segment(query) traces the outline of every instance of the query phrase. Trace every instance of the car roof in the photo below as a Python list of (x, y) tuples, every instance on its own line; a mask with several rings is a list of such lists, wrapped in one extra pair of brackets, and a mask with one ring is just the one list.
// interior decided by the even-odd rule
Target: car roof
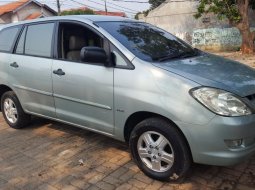
[(31, 23), (46, 21), (53, 21), (60, 20), (58, 21), (65, 20), (75, 20), (80, 21), (95, 22), (105, 22), (110, 21), (114, 22), (118, 21), (123, 22), (137, 22), (136, 20), (128, 18), (120, 17), (116, 16), (112, 16), (94, 15), (72, 15), (68, 16), (58, 16), (48, 17), (36, 19), (31, 20), (27, 21), (23, 21), (9, 24), (3, 25), (4, 26), (0, 29), (12, 26), (24, 24)]
[(136, 20), (128, 18), (116, 16), (111, 16), (95, 15), (76, 15), (73, 17), (79, 17), (85, 19), (90, 20), (94, 22), (107, 21), (136, 21)]

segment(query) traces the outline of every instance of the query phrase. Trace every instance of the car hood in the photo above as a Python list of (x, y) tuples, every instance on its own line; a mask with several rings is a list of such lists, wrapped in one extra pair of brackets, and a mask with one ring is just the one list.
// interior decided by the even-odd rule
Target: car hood
[(249, 95), (255, 94), (255, 70), (250, 67), (235, 61), (229, 60), (215, 55), (207, 54), (203, 54), (205, 55), (197, 56), (192, 58), (179, 60), (181, 59), (172, 60), (168, 62), (157, 63), (153, 63), (153, 65), (160, 68), (168, 71), (182, 76), (199, 84), (204, 86), (208, 86), (222, 89), (236, 94), (242, 97)]

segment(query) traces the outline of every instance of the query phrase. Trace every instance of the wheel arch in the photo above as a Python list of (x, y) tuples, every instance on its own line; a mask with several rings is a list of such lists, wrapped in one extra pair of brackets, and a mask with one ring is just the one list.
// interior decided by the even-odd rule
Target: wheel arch
[[(9, 86), (1, 84), (0, 87), (0, 99), (1, 99), (3, 94), (8, 91), (13, 91)], [(1, 105), (0, 107), (0, 112), (1, 110)]]
[(136, 112), (129, 116), (127, 120), (126, 121), (124, 128), (124, 137), (126, 142), (128, 143), (129, 141), (130, 136), (132, 131), (137, 124), (144, 120), (149, 118), (156, 117), (161, 118), (165, 120), (174, 126), (179, 132), (183, 138), (189, 150), (190, 155), (193, 160), (192, 153), (190, 147), (190, 146), (187, 139), (185, 135), (178, 125), (175, 123), (170, 119), (162, 115), (156, 113), (144, 111), (138, 111), (140, 112)]

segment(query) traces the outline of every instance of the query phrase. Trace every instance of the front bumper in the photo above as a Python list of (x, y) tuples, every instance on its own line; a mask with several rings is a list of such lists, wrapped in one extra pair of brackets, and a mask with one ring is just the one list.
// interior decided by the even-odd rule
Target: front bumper
[[(184, 133), (190, 146), (194, 162), (198, 163), (223, 166), (232, 165), (239, 163), (246, 159), (255, 154), (255, 115), (244, 116), (240, 117), (224, 117), (216, 115), (208, 124), (204, 125), (196, 125), (180, 123), (178, 125), (180, 126)], [(224, 140), (231, 140), (234, 139), (243, 139), (243, 146), (236, 148), (229, 148)]]

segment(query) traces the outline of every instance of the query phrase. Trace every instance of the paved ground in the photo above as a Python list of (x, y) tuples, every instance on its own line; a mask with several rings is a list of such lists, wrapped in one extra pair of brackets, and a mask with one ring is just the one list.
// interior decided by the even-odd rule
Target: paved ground
[[(134, 190), (139, 189), (154, 190), (158, 189), (173, 190), (193, 190), (197, 189), (208, 190), (218, 189), (225, 190), (255, 190), (255, 156), (239, 165), (231, 167), (223, 167), (207, 166), (194, 164), (190, 174), (183, 182), (175, 183), (164, 183), (153, 180), (143, 175), (130, 159), (128, 147), (123, 143), (119, 142), (107, 137), (59, 123), (37, 118), (33, 119), (33, 125), (23, 130), (15, 130), (8, 127), (4, 121), (2, 116), (0, 116), (0, 189), (48, 190), (63, 189), (117, 189), (121, 190), (130, 189)], [(224, 54), (224, 56), (233, 57), (242, 61), (248, 62), (251, 66), (255, 65), (255, 57), (243, 57), (237, 54)]]

